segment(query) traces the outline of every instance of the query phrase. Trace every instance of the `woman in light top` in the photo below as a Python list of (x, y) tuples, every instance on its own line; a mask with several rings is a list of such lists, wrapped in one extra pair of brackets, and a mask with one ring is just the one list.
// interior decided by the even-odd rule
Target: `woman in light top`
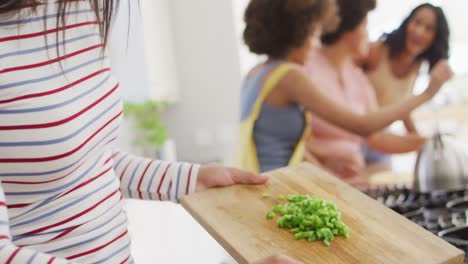
[(253, 68), (248, 74), (243, 85), (241, 100), (241, 116), (240, 139), (237, 156), (237, 165), (251, 171), (268, 171), (304, 160), (304, 142), (309, 133), (304, 111), (310, 111), (330, 123), (361, 136), (368, 136), (384, 128), (396, 120), (406, 117), (412, 110), (431, 99), (447, 79), (451, 77), (451, 71), (446, 62), (439, 64), (432, 73), (431, 85), (420, 95), (412, 96), (374, 112), (356, 113), (325, 95), (309, 77), (304, 67), (311, 49), (319, 45), (322, 31), (328, 31), (331, 24), (336, 26), (336, 1), (318, 0), (251, 0), (245, 14), (246, 27), (244, 33), (244, 39), (251, 52), (267, 56), (267, 60)]
[[(323, 46), (312, 51), (306, 67), (310, 77), (324, 93), (332, 100), (345, 106), (351, 111), (360, 114), (374, 111), (378, 108), (374, 90), (368, 79), (360, 68), (356, 64), (354, 60), (368, 56), (369, 46), (367, 28), (367, 15), (370, 10), (375, 9), (376, 0), (337, 0), (341, 20), (337, 29), (322, 36)], [(313, 132), (306, 150), (321, 162), (322, 166), (336, 175), (344, 178), (357, 175), (368, 165), (378, 162), (382, 163), (386, 161), (385, 156), (372, 150), (376, 149), (388, 153), (399, 153), (417, 150), (425, 142), (425, 138), (415, 135), (399, 136), (383, 132), (378, 132), (367, 138), (360, 137), (330, 123), (312, 113), (311, 117)]]
[[(442, 8), (426, 3), (415, 8), (403, 22), (399, 28), (388, 34), (384, 34), (379, 42), (374, 43), (371, 47), (370, 55), (364, 64), (367, 75), (372, 83), (378, 100), (379, 106), (383, 107), (399, 101), (403, 98), (410, 96), (420, 69), (423, 62), (428, 62), (431, 71), (439, 61), (448, 59), (449, 53), (449, 27)], [(409, 132), (416, 132), (416, 128), (410, 117), (406, 116), (403, 120), (406, 127)]]

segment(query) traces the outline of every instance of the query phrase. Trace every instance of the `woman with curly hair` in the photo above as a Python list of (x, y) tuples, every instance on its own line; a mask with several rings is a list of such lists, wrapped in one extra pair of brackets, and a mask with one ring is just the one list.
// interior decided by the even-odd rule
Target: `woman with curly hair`
[[(415, 82), (417, 76), (423, 62), (428, 62), (430, 71), (439, 63), (437, 62), (446, 60), (449, 56), (449, 27), (444, 13), (442, 9), (429, 3), (425, 3), (414, 8), (408, 16), (397, 29), (390, 33), (383, 35), (380, 40), (372, 45), (370, 55), (364, 65), (368, 76), (372, 83), (376, 93), (379, 105), (386, 106), (395, 102), (399, 101), (403, 98), (411, 95)], [(417, 132), (414, 124), (408, 115), (403, 120), (406, 127), (409, 132)]]
[(303, 66), (311, 49), (319, 45), (321, 33), (334, 28), (337, 24), (335, 0), (251, 0), (245, 13), (245, 22), (244, 39), (251, 52), (260, 55), (266, 55), (266, 61), (254, 67), (248, 74), (243, 85), (241, 100), (241, 116), (240, 139), (237, 156), (237, 165), (251, 171), (267, 171), (302, 161), (304, 157), (304, 141), (309, 134), (305, 114), (306, 110), (337, 126), (362, 136), (368, 136), (384, 128), (396, 120), (404, 118), (414, 109), (432, 98), (444, 82), (451, 77), (451, 69), (445, 64), (433, 71), (431, 85), (422, 94), (410, 97), (376, 111), (363, 114), (355, 113), (326, 96), (309, 77)]

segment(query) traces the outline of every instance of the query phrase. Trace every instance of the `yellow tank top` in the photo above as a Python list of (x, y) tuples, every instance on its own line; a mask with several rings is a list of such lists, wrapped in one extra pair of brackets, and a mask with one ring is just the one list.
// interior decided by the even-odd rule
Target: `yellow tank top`
[[(235, 162), (236, 167), (249, 171), (259, 173), (260, 169), (254, 137), (253, 135), (255, 124), (260, 115), (262, 104), (264, 103), (265, 99), (276, 86), (281, 79), (286, 75), (288, 71), (292, 69), (292, 65), (286, 63), (282, 63), (272, 69), (268, 74), (262, 83), (262, 87), (260, 87), (259, 93), (255, 101), (252, 109), (246, 118), (241, 121), (239, 129), (239, 137), (236, 151)], [(307, 137), (311, 135), (308, 120), (305, 116), (306, 124), (300, 140), (296, 145), (288, 165), (298, 164), (304, 160), (305, 144)]]

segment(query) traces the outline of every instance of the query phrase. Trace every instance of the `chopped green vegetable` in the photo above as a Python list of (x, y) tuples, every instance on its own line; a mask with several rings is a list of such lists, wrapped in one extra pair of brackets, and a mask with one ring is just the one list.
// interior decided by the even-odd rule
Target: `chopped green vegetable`
[[(340, 236), (349, 237), (349, 231), (347, 226), (341, 221), (341, 214), (338, 210), (335, 204), (326, 201), (317, 197), (306, 195), (288, 195), (287, 198), (283, 195), (279, 195), (277, 200), (286, 200), (285, 203), (275, 205), (271, 211), (267, 213), (267, 219), (272, 219), (278, 214), (277, 226), (280, 228), (288, 228), (297, 240), (305, 239), (310, 242), (322, 240), (325, 246), (329, 247), (335, 236)], [(270, 197), (263, 194), (262, 195), (263, 198)]]
[(266, 198), (270, 197), (270, 194), (266, 193), (262, 193), (261, 196), (262, 198)]
[(271, 211), (267, 213), (266, 218), (269, 219), (273, 219), (275, 216), (275, 212)]
[(277, 213), (280, 213), (282, 209), (282, 206), (280, 205), (276, 205), (273, 207), (273, 211)]
[(296, 233), (300, 232), (300, 228), (293, 228), (289, 230), (292, 232), (290, 233), (296, 234)]
[(305, 238), (304, 237), (303, 233), (301, 232), (299, 232), (295, 234), (295, 239), (298, 240)]

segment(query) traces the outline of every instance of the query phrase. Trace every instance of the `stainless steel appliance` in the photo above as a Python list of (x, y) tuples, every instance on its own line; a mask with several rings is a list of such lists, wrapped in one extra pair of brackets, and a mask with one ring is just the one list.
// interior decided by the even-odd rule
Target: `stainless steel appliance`
[(414, 188), (419, 191), (426, 192), (436, 190), (455, 190), (465, 188), (468, 183), (468, 161), (467, 156), (456, 143), (453, 136), (437, 132), (424, 146), (418, 155), (415, 168)]

